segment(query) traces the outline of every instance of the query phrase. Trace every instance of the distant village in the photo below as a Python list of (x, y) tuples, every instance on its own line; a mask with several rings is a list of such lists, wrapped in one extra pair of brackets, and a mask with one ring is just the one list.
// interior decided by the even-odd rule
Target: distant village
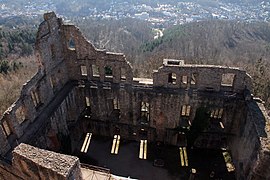
[[(169, 26), (210, 19), (216, 19), (235, 20), (251, 22), (252, 21), (269, 21), (270, 17), (270, 2), (263, 1), (256, 5), (249, 5), (226, 3), (216, 1), (215, 4), (207, 4), (203, 5), (192, 2), (178, 2), (173, 5), (171, 4), (156, 4), (153, 6), (144, 4), (132, 3), (126, 1), (118, 2), (111, 1), (109, 8), (105, 10), (101, 10), (97, 8), (89, 8), (85, 7), (81, 10), (77, 10), (78, 14), (84, 18), (107, 19), (120, 19), (128, 17), (131, 18), (136, 18), (150, 22), (155, 28), (165, 28)], [(37, 16), (48, 11), (54, 11), (65, 18), (67, 15), (59, 13), (56, 4), (51, 0), (49, 0), (45, 3), (40, 3), (26, 2), (25, 5), (19, 8), (15, 5), (2, 3), (0, 2), (0, 17), (18, 16), (22, 15), (29, 16)]]

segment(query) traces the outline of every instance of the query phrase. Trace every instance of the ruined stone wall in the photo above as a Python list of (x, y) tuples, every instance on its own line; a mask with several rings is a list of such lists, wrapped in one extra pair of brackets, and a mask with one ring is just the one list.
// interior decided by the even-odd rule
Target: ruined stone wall
[[(128, 83), (132, 83), (133, 77), (132, 73), (132, 69), (130, 65), (126, 60), (124, 55), (120, 53), (110, 53), (103, 50), (98, 50), (94, 48), (92, 44), (87, 41), (78, 28), (72, 25), (66, 25), (62, 26), (62, 33), (63, 31), (62, 37), (64, 38), (63, 45), (63, 50), (65, 53), (65, 60), (67, 63), (67, 71), (73, 73), (69, 73), (69, 78), (73, 80), (77, 80), (82, 79), (82, 74), (81, 67), (86, 65), (86, 72), (83, 76), (83, 79), (88, 80), (98, 80), (102, 82), (106, 81), (110, 81), (115, 83), (119, 83), (123, 80), (122, 82)], [(106, 76), (105, 74), (105, 67), (111, 68), (113, 74)], [(98, 73), (94, 75), (93, 68), (93, 64), (97, 68)], [(74, 45), (70, 45), (71, 41)]]
[(64, 86), (68, 81), (68, 74), (65, 70), (65, 63), (63, 57), (62, 38), (60, 34), (60, 28), (62, 23), (61, 19), (57, 18), (54, 13), (44, 14), (45, 21), (40, 25), (37, 35), (36, 46), (36, 56), (40, 66), (36, 75), (28, 82), (23, 87), (19, 99), (6, 111), (1, 119), (0, 137), (0, 141), (3, 148), (1, 148), (1, 155), (6, 154), (10, 149), (15, 147), (18, 142), (27, 142), (29, 139), (29, 135), (34, 134), (37, 129), (33, 128), (35, 124), (38, 128), (48, 117), (44, 117), (46, 113), (50, 112), (47, 108), (53, 101), (56, 95)]
[(65, 145), (68, 145), (70, 142), (69, 136), (70, 132), (69, 127), (76, 123), (80, 114), (85, 108), (85, 104), (80, 102), (83, 102), (81, 88), (73, 85), (66, 90), (70, 90), (66, 93), (66, 95), (64, 91), (60, 91), (58, 98), (60, 97), (60, 94), (62, 94), (62, 98), (57, 102), (58, 104), (52, 109), (51, 113), (46, 115), (47, 122), (43, 124), (43, 125), (34, 137), (27, 142), (33, 145), (38, 147), (55, 151), (68, 151), (69, 148), (65, 150)]
[[(246, 72), (237, 68), (232, 68), (220, 66), (202, 65), (182, 65), (180, 66), (172, 65), (163, 66), (163, 67), (153, 73), (154, 86), (162, 87), (177, 88), (183, 88), (185, 89), (190, 88), (194, 88), (198, 90), (205, 91), (228, 91), (240, 93), (245, 89), (252, 89), (252, 85), (250, 76), (246, 74)], [(233, 76), (232, 84), (222, 84), (222, 75), (229, 75)], [(170, 73), (174, 73), (176, 76), (175, 83), (168, 82), (168, 77)], [(186, 81), (182, 81), (184, 76), (186, 77)]]
[(245, 119), (240, 119), (241, 122), (238, 127), (239, 129), (238, 133), (230, 141), (230, 148), (232, 152), (233, 158), (237, 171), (237, 179), (250, 179), (254, 180), (265, 179), (270, 179), (270, 170), (269, 166), (270, 160), (270, 149), (269, 145), (270, 129), (269, 130), (270, 119), (266, 112), (263, 104), (252, 101), (247, 101), (246, 117)]
[(17, 169), (29, 179), (33, 179), (37, 180), (44, 179), (67, 180), (82, 179), (82, 177), (79, 160), (77, 157), (66, 155), (61, 154), (45, 150), (39, 149), (35, 147), (24, 144), (19, 144), (21, 145), (17, 146), (13, 152), (13, 168)]
[[(140, 134), (140, 130), (143, 129), (148, 133), (147, 139), (150, 141), (163, 141), (167, 143), (176, 145), (179, 128), (190, 126), (188, 121), (192, 124), (197, 109), (201, 107), (207, 108), (209, 112), (222, 109), (223, 111), (221, 120), (225, 127), (220, 131), (225, 134), (233, 134), (238, 132), (237, 125), (239, 122), (234, 120), (242, 117), (245, 109), (241, 108), (245, 106), (244, 101), (241, 95), (217, 93), (213, 92), (204, 92), (192, 90), (179, 89), (176, 91), (172, 89), (162, 88), (156, 88), (152, 86), (144, 86), (143, 84), (122, 86), (121, 85), (107, 82), (105, 83), (101, 83), (97, 81), (92, 81), (89, 83), (85, 82), (81, 95), (84, 103), (86, 104), (86, 100), (83, 98), (89, 98), (91, 113), (90, 118), (84, 118), (85, 122), (80, 129), (82, 134), (90, 131), (97, 134), (113, 137), (116, 128), (120, 128), (120, 133), (123, 138), (138, 140), (141, 138)], [(146, 122), (141, 119), (141, 102), (145, 102), (149, 103), (149, 121)], [(181, 111), (184, 105), (190, 106), (190, 111), (188, 116), (181, 115)], [(118, 110), (119, 114), (116, 118), (114, 112), (114, 103), (115, 99), (118, 103)], [(210, 142), (207, 144), (215, 144)]]
[[(90, 131), (97, 135), (112, 136), (116, 133), (120, 133), (123, 138), (134, 140), (146, 138), (150, 141), (162, 141), (168, 144), (177, 145), (183, 145), (182, 140), (179, 136), (179, 129), (192, 125), (197, 109), (203, 107), (207, 109), (209, 114), (223, 123), (224, 127), (217, 130), (219, 134), (213, 138), (209, 135), (203, 136), (196, 142), (199, 146), (209, 148), (212, 144), (216, 147), (229, 145), (235, 159), (238, 178), (245, 177), (259, 177), (258, 173), (267, 178), (268, 174), (261, 171), (268, 162), (269, 151), (265, 149), (264, 143), (268, 142), (269, 136), (267, 132), (263, 137), (257, 127), (263, 123), (263, 117), (254, 112), (263, 110), (253, 106), (254, 100), (246, 98), (245, 94), (249, 95), (252, 90), (250, 77), (245, 71), (235, 68), (201, 65), (186, 65), (178, 60), (169, 60), (153, 74), (153, 83), (146, 79), (142, 82), (133, 78), (132, 68), (123, 54), (111, 53), (97, 49), (88, 42), (76, 26), (70, 25), (64, 25), (61, 19), (56, 17), (55, 13), (46, 13), (38, 31), (36, 45), (36, 56), (40, 66), (37, 74), (28, 82), (24, 85), (19, 99), (6, 112), (0, 121), (0, 153), (3, 158), (3, 162), (0, 166), (0, 176), (4, 171), (11, 172), (4, 178), (18, 176), (24, 178), (32, 173), (30, 167), (37, 168), (38, 175), (33, 177), (44, 177), (43, 172), (56, 173), (53, 171), (48, 172), (41, 162), (31, 161), (32, 157), (14, 152), (13, 165), (4, 165), (5, 158), (12, 160), (11, 151), (21, 142), (56, 151), (66, 151), (65, 145), (79, 140), (83, 134)], [(223, 143), (224, 137), (230, 141)], [(20, 163), (24, 164), (20, 170)]]

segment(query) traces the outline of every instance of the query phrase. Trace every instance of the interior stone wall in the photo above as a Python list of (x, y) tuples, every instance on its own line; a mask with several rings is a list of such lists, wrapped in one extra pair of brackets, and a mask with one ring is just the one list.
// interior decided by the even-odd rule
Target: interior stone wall
[(246, 109), (245, 118), (238, 120), (241, 122), (238, 127), (238, 133), (234, 137), (230, 139), (230, 148), (232, 152), (233, 158), (237, 171), (237, 179), (269, 179), (270, 170), (269, 166), (270, 160), (269, 134), (270, 136), (269, 121), (270, 119), (266, 112), (265, 108), (261, 102), (247, 101)]

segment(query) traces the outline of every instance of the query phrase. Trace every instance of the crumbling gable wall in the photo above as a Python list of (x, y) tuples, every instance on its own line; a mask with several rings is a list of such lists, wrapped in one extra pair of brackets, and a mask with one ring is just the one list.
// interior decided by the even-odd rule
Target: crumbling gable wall
[[(18, 142), (28, 142), (39, 129), (38, 128), (50, 118), (47, 116), (55, 110), (47, 107), (52, 104), (55, 99), (55, 97), (63, 88), (67, 83), (69, 79), (68, 73), (66, 71), (66, 66), (63, 54), (61, 30), (62, 22), (54, 13), (48, 13), (43, 16), (45, 21), (41, 23), (37, 34), (36, 47), (36, 57), (39, 64), (39, 70), (35, 76), (23, 86), (19, 99), (6, 111), (1, 119), (0, 137), (0, 141), (3, 148), (1, 148), (1, 155), (5, 155), (8, 151), (16, 146)], [(76, 117), (70, 116), (73, 119), (77, 119), (78, 115)], [(67, 127), (64, 131), (62, 127), (63, 132), (67, 133)], [(59, 105), (56, 102), (55, 105)], [(46, 114), (46, 118), (44, 114)]]
[[(126, 60), (125, 56), (120, 53), (109, 53), (103, 50), (98, 50), (88, 41), (87, 41), (78, 28), (73, 25), (64, 25), (62, 28), (64, 40), (63, 43), (64, 51), (66, 55), (65, 58), (68, 64), (67, 71), (73, 73), (69, 73), (71, 79), (77, 80), (81, 79), (86, 80), (98, 80), (102, 82), (109, 81), (114, 83), (118, 83), (122, 82), (131, 84), (133, 79), (132, 69), (130, 64)], [(106, 71), (112, 71), (109, 73)], [(72, 43), (72, 48), (71, 45), (71, 41)], [(81, 71), (84, 69), (84, 72)]]

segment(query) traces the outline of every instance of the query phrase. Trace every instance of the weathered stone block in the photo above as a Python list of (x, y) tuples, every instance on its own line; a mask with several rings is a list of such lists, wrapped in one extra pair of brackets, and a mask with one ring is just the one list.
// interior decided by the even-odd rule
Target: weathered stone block
[(80, 168), (80, 163), (77, 157), (61, 154), (41, 149), (22, 143), (14, 149), (13, 154), (13, 163), (14, 167), (23, 173), (31, 179), (50, 179), (67, 180), (71, 180), (75, 179), (77, 180), (82, 179), (82, 176)]

